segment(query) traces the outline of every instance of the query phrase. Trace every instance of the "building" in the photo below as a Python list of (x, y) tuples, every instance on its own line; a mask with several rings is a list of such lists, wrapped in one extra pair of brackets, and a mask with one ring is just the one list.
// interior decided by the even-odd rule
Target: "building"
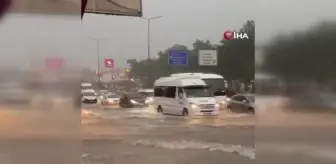
[(111, 68), (109, 69), (105, 69), (101, 71), (101, 74), (100, 79), (102, 82), (109, 83), (117, 81), (120, 81), (129, 80), (129, 78), (128, 74), (126, 70), (128, 69), (124, 68)]

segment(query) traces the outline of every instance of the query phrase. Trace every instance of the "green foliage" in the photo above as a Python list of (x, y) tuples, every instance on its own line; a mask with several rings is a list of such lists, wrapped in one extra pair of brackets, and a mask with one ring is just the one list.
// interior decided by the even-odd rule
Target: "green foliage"
[(312, 28), (302, 32), (296, 32), (287, 36), (280, 36), (273, 40), (274, 41), (265, 48), (265, 58), (263, 68), (266, 71), (277, 75), (287, 81), (308, 81), (325, 82), (336, 78), (335, 64), (336, 62), (336, 49), (335, 45), (336, 31), (336, 23), (325, 22), (317, 25)]
[[(215, 73), (223, 75), (226, 79), (231, 80), (231, 79), (248, 81), (254, 79), (254, 46), (255, 24), (253, 20), (248, 20), (240, 30), (248, 33), (249, 39), (241, 40), (229, 40), (231, 41), (222, 40), (219, 45), (211, 43), (209, 40), (196, 40), (192, 45), (192, 49), (188, 49), (186, 46), (177, 44), (170, 47), (165, 50), (158, 53), (158, 58), (156, 59), (135, 61), (136, 60), (131, 60), (127, 61), (132, 65), (132, 74), (133, 76), (142, 78), (142, 81), (148, 81), (148, 85), (150, 86), (153, 84), (154, 80), (160, 77), (167, 76), (172, 73), (189, 72), (208, 72)], [(208, 50), (210, 49), (217, 50), (218, 56), (218, 63), (217, 67), (205, 66), (198, 66), (198, 50)], [(170, 50), (183, 50), (189, 52), (189, 61), (188, 66), (170, 66), (168, 63), (168, 54)], [(148, 76), (150, 73), (150, 80), (148, 80)]]

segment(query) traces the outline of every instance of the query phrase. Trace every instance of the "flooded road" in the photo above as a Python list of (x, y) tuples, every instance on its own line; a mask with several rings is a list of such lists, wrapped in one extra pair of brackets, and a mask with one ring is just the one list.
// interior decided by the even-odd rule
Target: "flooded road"
[(45, 109), (7, 108), (1, 108), (0, 113), (0, 158), (1, 164), (34, 164), (57, 163), (72, 164), (81, 162), (85, 164), (125, 164), (146, 163), (181, 164), (195, 163), (199, 164), (208, 163), (212, 164), (226, 162), (237, 164), (253, 163), (257, 161), (261, 163), (279, 163), (304, 162), (308, 164), (320, 163), (327, 164), (335, 163), (336, 148), (334, 139), (336, 135), (334, 128), (336, 119), (331, 115), (308, 115), (302, 114), (298, 115), (279, 113), (274, 110), (255, 116), (231, 113), (222, 111), (220, 116), (191, 118), (158, 114), (153, 108), (139, 108), (125, 109), (117, 108), (105, 110), (96, 105), (86, 106), (81, 110), (68, 110), (61, 108)]
[(135, 108), (133, 109), (113, 109), (109, 110), (93, 109), (84, 109), (85, 117), (82, 121), (83, 125), (83, 131), (86, 138), (84, 141), (84, 148), (85, 152), (83, 156), (84, 163), (118, 163), (122, 164), (145, 163), (157, 162), (170, 164), (174, 163), (178, 164), (183, 163), (218, 163), (218, 161), (229, 161), (232, 163), (248, 163), (255, 159), (254, 140), (254, 117), (246, 114), (240, 114), (224, 113), (220, 116), (210, 117), (188, 118), (164, 115), (156, 113), (154, 109), (148, 108)]

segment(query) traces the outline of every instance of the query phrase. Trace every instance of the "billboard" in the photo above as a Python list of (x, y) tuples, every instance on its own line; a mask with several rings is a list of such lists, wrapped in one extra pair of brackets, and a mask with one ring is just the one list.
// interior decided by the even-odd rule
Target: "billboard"
[(12, 0), (11, 11), (11, 12), (18, 13), (22, 13), (43, 14), (48, 14), (67, 15), (75, 15), (79, 16), (79, 15), (81, 11), (81, 1), (83, 0)]
[(114, 60), (112, 59), (104, 59), (104, 62), (105, 68), (114, 68)]
[(85, 13), (89, 13), (104, 14), (113, 15), (130, 16), (141, 17), (142, 15), (142, 0), (87, 0), (87, 4), (86, 6)]
[(63, 69), (64, 65), (64, 59), (59, 57), (47, 57), (45, 60), (45, 64), (46, 70), (51, 71), (59, 71)]

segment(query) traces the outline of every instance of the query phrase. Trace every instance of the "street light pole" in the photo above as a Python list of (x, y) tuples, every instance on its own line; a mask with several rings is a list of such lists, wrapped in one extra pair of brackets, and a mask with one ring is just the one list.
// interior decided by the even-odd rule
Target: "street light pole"
[(96, 49), (97, 53), (96, 51), (97, 59), (97, 70), (98, 74), (97, 75), (99, 85), (100, 83), (100, 50), (99, 52), (100, 45), (99, 47), (100, 41), (98, 40), (96, 40), (96, 44), (97, 48), (96, 46), (97, 51)]
[(148, 57), (147, 55), (148, 65), (148, 79), (147, 79), (149, 83), (151, 80), (151, 71), (150, 62), (149, 64), (151, 57), (151, 35), (150, 31), (151, 29), (150, 27), (151, 23), (150, 25), (151, 20), (158, 19), (162, 17), (163, 16), (158, 16), (154, 17), (148, 17), (150, 18), (142, 17), (140, 18), (147, 20), (147, 53)]
[(91, 37), (87, 38), (90, 39), (96, 41), (96, 49), (97, 65), (97, 78), (99, 84), (101, 82), (100, 75), (100, 42), (107, 39), (108, 38), (96, 38)]
[(151, 41), (150, 36), (150, 20), (152, 19), (147, 19), (147, 28), (148, 26), (147, 31), (147, 51), (148, 55), (147, 53), (148, 57), (148, 61), (149, 61), (151, 57), (150, 52), (151, 44), (150, 46)]

